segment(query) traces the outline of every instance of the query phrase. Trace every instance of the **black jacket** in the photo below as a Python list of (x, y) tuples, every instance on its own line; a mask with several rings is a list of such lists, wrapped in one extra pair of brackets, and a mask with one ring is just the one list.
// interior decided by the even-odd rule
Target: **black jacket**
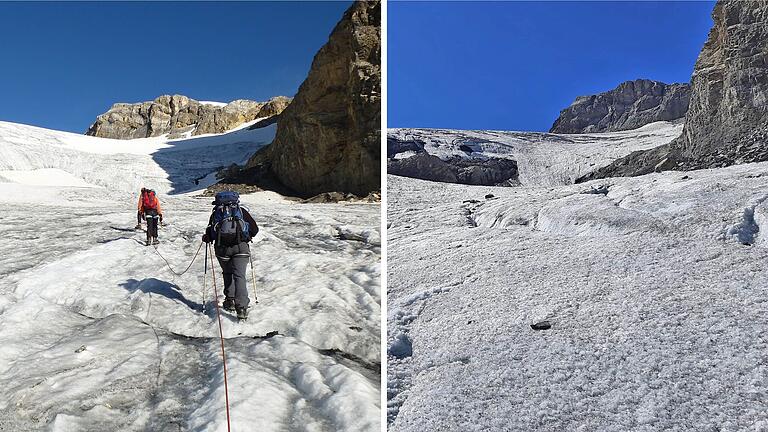
[[(248, 211), (245, 208), (241, 207), (240, 208), (243, 215), (243, 219), (249, 226), (249, 233), (251, 237), (248, 241), (249, 242), (255, 237), (259, 230), (259, 228), (257, 224)], [(209, 219), (209, 223), (206, 229), (206, 235), (211, 242), (216, 240), (215, 234), (213, 229), (214, 219), (214, 214), (212, 213)]]

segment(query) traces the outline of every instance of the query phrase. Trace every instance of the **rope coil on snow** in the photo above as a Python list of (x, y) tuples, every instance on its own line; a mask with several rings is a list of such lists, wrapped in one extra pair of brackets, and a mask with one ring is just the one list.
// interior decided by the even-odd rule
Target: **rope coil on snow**
[[(213, 282), (214, 294), (214, 303), (215, 303), (219, 329), (220, 334), (221, 350), (223, 365), (224, 388), (225, 392), (225, 399), (227, 422), (227, 428), (228, 432), (231, 432), (230, 419), (230, 412), (228, 394), (227, 371), (223, 332), (222, 327), (220, 310), (218, 302), (218, 296), (217, 287), (215, 281), (215, 274), (213, 258), (213, 254), (207, 253), (210, 255), (211, 265), (211, 270)], [(206, 248), (210, 248), (209, 244)]]
[(203, 243), (201, 242), (192, 260), (186, 268), (181, 273), (177, 272), (173, 269), (168, 261), (159, 251), (156, 245), (154, 247), (155, 252), (165, 261), (166, 265), (171, 272), (176, 276), (180, 276), (186, 273), (191, 267), (199, 253), (202, 247)]

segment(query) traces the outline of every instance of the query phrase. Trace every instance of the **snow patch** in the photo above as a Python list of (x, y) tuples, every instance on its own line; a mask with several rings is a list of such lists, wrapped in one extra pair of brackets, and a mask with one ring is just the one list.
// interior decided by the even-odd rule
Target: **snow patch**
[(223, 107), (227, 105), (228, 103), (212, 101), (199, 101), (200, 104), (205, 105), (215, 106), (219, 107)]
[(0, 171), (0, 177), (8, 181), (21, 184), (38, 186), (79, 187), (99, 187), (88, 183), (82, 179), (60, 169), (52, 168), (44, 168), (33, 170), (8, 170)]

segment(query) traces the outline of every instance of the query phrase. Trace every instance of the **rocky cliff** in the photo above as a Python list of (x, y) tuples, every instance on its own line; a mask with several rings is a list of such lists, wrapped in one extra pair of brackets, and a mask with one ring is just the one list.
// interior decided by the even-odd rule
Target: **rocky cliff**
[(657, 81), (640, 79), (622, 83), (613, 90), (595, 95), (578, 97), (569, 107), (561, 111), (560, 115), (551, 128), (551, 133), (588, 133), (617, 131), (634, 129), (656, 121), (669, 121), (684, 117), (688, 109), (690, 94), (689, 84), (667, 84)]
[(768, 159), (768, 142), (766, 135), (768, 131), (768, 1), (729, 1), (718, 3), (713, 12), (714, 25), (696, 63), (691, 81), (693, 89), (690, 107), (682, 137), (676, 142), (685, 164), (692, 167), (749, 162)]
[(302, 195), (312, 195), (328, 191), (351, 192), (362, 196), (380, 188), (381, 77), (380, 22), (381, 6), (379, 1), (359, 2), (350, 7), (331, 33), (328, 41), (315, 56), (308, 75), (291, 103), (280, 116), (275, 139), (272, 144), (253, 156), (246, 167), (260, 177), (266, 170), (287, 186)]
[(479, 159), (470, 159), (454, 157), (443, 160), (436, 156), (423, 152), (407, 158), (397, 159), (387, 159), (387, 172), (390, 174), (433, 181), (474, 185), (505, 186), (519, 186), (517, 162), (513, 160), (490, 157)]
[(647, 152), (636, 152), (578, 180), (583, 181), (601, 177), (641, 175), (650, 172), (671, 169), (684, 170), (727, 166), (735, 164), (768, 160), (768, 1), (720, 1), (715, 6), (712, 14), (714, 25), (696, 62), (691, 80), (691, 99), (682, 135), (670, 144)]
[(486, 156), (482, 151), (475, 154), (467, 144), (458, 144), (459, 149), (466, 154), (462, 156), (444, 154), (442, 158), (429, 153), (425, 150), (426, 143), (420, 139), (406, 136), (393, 130), (387, 136), (387, 173), (390, 174), (433, 181), (477, 185), (502, 186), (519, 186), (519, 174), (516, 160)]
[(273, 98), (265, 103), (248, 100), (237, 100), (223, 106), (214, 104), (200, 102), (182, 95), (163, 95), (152, 101), (133, 104), (119, 103), (114, 105), (105, 113), (99, 116), (86, 133), (88, 135), (107, 138), (122, 139), (142, 138), (169, 134), (173, 137), (191, 131), (193, 135), (224, 132), (244, 123), (259, 118), (276, 116), (290, 103), (290, 98), (282, 96)]

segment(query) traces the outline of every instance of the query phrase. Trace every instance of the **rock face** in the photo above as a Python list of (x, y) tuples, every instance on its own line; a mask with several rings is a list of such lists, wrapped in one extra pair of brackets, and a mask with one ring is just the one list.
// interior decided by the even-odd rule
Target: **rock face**
[(642, 175), (654, 171), (673, 169), (685, 170), (717, 167), (768, 160), (768, 1), (719, 1), (713, 11), (713, 27), (695, 65), (691, 81), (692, 95), (682, 135), (670, 144), (645, 152), (636, 152), (579, 180), (583, 181), (601, 177)]
[(689, 165), (698, 166), (718, 163), (719, 153), (724, 156), (721, 161), (729, 164), (765, 160), (768, 155), (768, 141), (765, 136), (768, 131), (768, 1), (729, 1), (716, 4), (713, 13), (714, 25), (696, 63), (691, 81), (693, 89), (690, 108), (682, 136), (675, 144), (679, 147), (682, 158), (691, 160)]
[(400, 139), (393, 133), (387, 137), (387, 172), (390, 174), (433, 181), (477, 185), (504, 186), (514, 186), (519, 185), (519, 176), (517, 162), (511, 159), (504, 159), (482, 155), (472, 156), (473, 151), (465, 150), (466, 144), (459, 147), (467, 153), (466, 157), (452, 156), (442, 158), (428, 153), (425, 149), (425, 143), (417, 139)]
[(275, 139), (272, 144), (256, 154), (248, 161), (247, 167), (270, 172), (282, 183), (302, 195), (313, 195), (328, 191), (350, 192), (361, 196), (380, 189), (381, 77), (380, 22), (381, 6), (379, 1), (354, 2), (331, 33), (328, 41), (315, 56), (309, 73), (292, 102), (280, 116)]
[(483, 144), (490, 144), (489, 147), (495, 147), (490, 141), (481, 140), (454, 130), (449, 141), (437, 146), (417, 136), (411, 131), (406, 129), (400, 130), (392, 129), (387, 135), (387, 173), (401, 176), (446, 183), (455, 183), (482, 186), (520, 186), (517, 162), (510, 158), (490, 156), (483, 150)]
[(292, 99), (284, 96), (279, 96), (272, 98), (263, 105), (260, 109), (259, 113), (259, 117), (272, 117), (281, 114), (288, 106), (291, 102)]
[(444, 160), (427, 153), (420, 153), (410, 157), (401, 159), (388, 159), (387, 170), (389, 174), (441, 182), (456, 183), (474, 185), (506, 186), (519, 185), (517, 163), (513, 160), (497, 158), (473, 159), (467, 159), (455, 157)]
[(263, 117), (269, 117), (279, 114), (290, 103), (290, 99), (282, 96), (276, 97), (265, 103), (246, 100), (237, 100), (223, 106), (202, 103), (182, 95), (163, 95), (153, 101), (134, 104), (119, 103), (112, 106), (109, 111), (97, 117), (96, 122), (87, 130), (86, 135), (117, 139), (126, 139), (143, 138), (168, 134), (173, 138), (191, 130), (193, 135), (224, 132), (246, 122)]
[(668, 84), (650, 80), (641, 79), (622, 83), (611, 91), (590, 96), (580, 96), (567, 108), (561, 111), (560, 115), (551, 128), (551, 133), (590, 133), (626, 130), (634, 129), (653, 122), (674, 120), (684, 117), (688, 109), (690, 94), (689, 84)]

